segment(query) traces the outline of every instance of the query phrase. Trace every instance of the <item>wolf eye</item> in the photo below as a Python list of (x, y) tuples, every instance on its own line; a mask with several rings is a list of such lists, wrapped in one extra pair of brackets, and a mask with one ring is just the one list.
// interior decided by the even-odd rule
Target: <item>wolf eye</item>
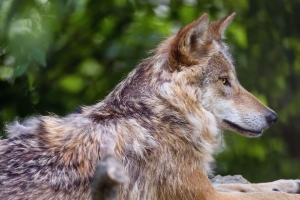
[(227, 85), (230, 86), (230, 84), (228, 80), (228, 78), (220, 78), (220, 79), (223, 84), (223, 85)]

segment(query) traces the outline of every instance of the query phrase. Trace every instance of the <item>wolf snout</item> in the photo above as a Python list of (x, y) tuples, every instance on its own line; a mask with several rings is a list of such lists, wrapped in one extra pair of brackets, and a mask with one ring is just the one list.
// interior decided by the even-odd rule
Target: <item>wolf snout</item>
[(266, 120), (269, 126), (270, 126), (276, 122), (278, 118), (278, 116), (275, 112), (271, 111), (271, 113), (270, 111), (266, 117)]

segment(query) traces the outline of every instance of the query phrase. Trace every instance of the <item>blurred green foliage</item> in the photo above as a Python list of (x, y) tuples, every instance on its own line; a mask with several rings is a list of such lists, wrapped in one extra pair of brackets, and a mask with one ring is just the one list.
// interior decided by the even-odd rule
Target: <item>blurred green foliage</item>
[(168, 0), (112, 0), (108, 1), (84, 0), (1, 0), (0, 5), (0, 125), (2, 130), (4, 123), (11, 121), (16, 117), (23, 118), (27, 116), (39, 114), (46, 115), (49, 111), (64, 116), (81, 104), (92, 104), (101, 99), (143, 58), (147, 58), (147, 51), (152, 49), (167, 36), (178, 31), (182, 26), (195, 19), (204, 12), (208, 13), (212, 20), (225, 16), (233, 12), (237, 12), (237, 17), (227, 31), (227, 41), (235, 58), (240, 82), (250, 91), (279, 114), (279, 121), (261, 137), (257, 139), (244, 138), (232, 133), (224, 132), (224, 142), (228, 149), (217, 156), (217, 164), (216, 173), (225, 174), (241, 174), (251, 181), (269, 181), (281, 178), (300, 178), (300, 125), (299, 121), (300, 115), (300, 0), (275, 0), (271, 2), (264, 0), (186, 0), (182, 1)]

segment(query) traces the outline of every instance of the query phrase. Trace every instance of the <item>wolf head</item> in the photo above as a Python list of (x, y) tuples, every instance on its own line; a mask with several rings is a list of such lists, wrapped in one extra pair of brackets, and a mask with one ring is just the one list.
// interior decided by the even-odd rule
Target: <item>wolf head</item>
[[(200, 108), (213, 115), (219, 128), (223, 130), (230, 130), (242, 135), (249, 137), (256, 137), (261, 135), (264, 130), (272, 125), (277, 119), (277, 114), (269, 108), (264, 105), (256, 98), (242, 87), (238, 81), (234, 65), (230, 54), (227, 47), (222, 40), (224, 32), (235, 16), (235, 12), (233, 14), (213, 22), (209, 23), (208, 15), (204, 13), (201, 17), (182, 28), (177, 34), (169, 38), (165, 44), (168, 57), (168, 67), (172, 74), (173, 87), (172, 92), (182, 101), (173, 103), (179, 105), (180, 109), (184, 109), (186, 113), (194, 113), (192, 111)], [(164, 49), (164, 43), (158, 48), (159, 49)], [(174, 99), (171, 101), (178, 101)]]

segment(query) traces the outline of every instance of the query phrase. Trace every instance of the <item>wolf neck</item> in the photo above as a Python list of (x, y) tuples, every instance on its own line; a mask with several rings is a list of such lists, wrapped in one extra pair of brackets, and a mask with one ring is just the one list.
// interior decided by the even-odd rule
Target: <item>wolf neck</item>
[[(124, 152), (123, 146), (119, 150), (119, 154), (126, 153), (135, 154), (141, 159), (146, 159), (157, 151), (165, 151), (172, 152), (176, 155), (178, 159), (185, 159), (187, 151), (191, 151), (194, 156), (192, 159), (194, 164), (203, 166), (206, 171), (209, 172), (209, 165), (213, 160), (212, 156), (216, 145), (216, 137), (218, 131), (214, 117), (200, 106), (197, 101), (201, 98), (196, 97), (190, 98), (188, 92), (192, 89), (187, 87), (180, 72), (169, 72), (166, 55), (162, 54), (161, 56), (154, 56), (144, 61), (123, 81), (114, 89), (104, 101), (96, 105), (93, 109), (97, 109), (97, 114), (92, 117), (97, 121), (102, 122), (114, 121), (116, 133), (120, 143), (127, 149), (124, 145), (128, 145), (132, 147), (131, 152)], [(178, 73), (175, 77), (171, 73)]]
[[(130, 177), (130, 183), (123, 186), (121, 193), (122, 199), (173, 199), (171, 198), (159, 198), (158, 196), (169, 196), (173, 194), (165, 194), (164, 191), (177, 191), (179, 195), (194, 191), (198, 182), (204, 185), (210, 185), (206, 174), (210, 172), (210, 164), (213, 160), (212, 156), (216, 145), (216, 136), (218, 132), (214, 117), (199, 105), (200, 93), (190, 99), (189, 92), (194, 93), (185, 81), (183, 75), (179, 72), (170, 72), (165, 54), (160, 56), (155, 56), (145, 60), (133, 71), (101, 102), (91, 107), (84, 109), (84, 115), (88, 117), (105, 129), (101, 137), (104, 142), (110, 140), (106, 140), (105, 133), (113, 133), (115, 140), (115, 144), (108, 143), (103, 145), (109, 146), (121, 159)], [(158, 195), (154, 197), (146, 196), (149, 194)], [(131, 197), (127, 195), (136, 194), (137, 196)], [(146, 177), (157, 177), (151, 179)]]

